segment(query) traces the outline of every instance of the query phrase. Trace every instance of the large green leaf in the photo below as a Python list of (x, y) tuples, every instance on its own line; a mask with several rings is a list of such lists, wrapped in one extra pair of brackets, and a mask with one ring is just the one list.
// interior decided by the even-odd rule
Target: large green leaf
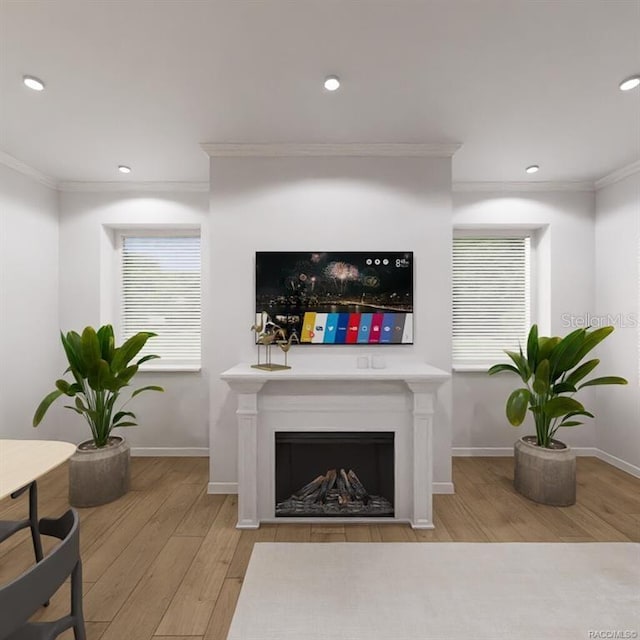
[(79, 334), (73, 331), (69, 331), (66, 336), (61, 332), (61, 339), (66, 356), (70, 366), (71, 371), (78, 380), (86, 377), (87, 369), (83, 361), (82, 355), (81, 338)]
[(98, 367), (98, 364), (101, 358), (101, 353), (100, 344), (95, 330), (88, 325), (83, 331), (81, 339), (82, 358), (88, 372), (90, 372)]
[(131, 365), (122, 370), (116, 377), (117, 379), (119, 388), (120, 388), (128, 384), (132, 377), (137, 373), (138, 369), (138, 365)]
[(629, 382), (624, 378), (616, 376), (604, 376), (606, 377), (595, 378), (588, 381), (580, 385), (578, 388), (601, 385), (625, 385)]
[(553, 393), (557, 395), (564, 393), (575, 393), (577, 390), (575, 386), (566, 382), (561, 382), (553, 385)]
[(58, 398), (63, 395), (64, 395), (62, 391), (58, 389), (49, 393), (41, 402), (37, 408), (33, 418), (33, 426), (36, 428), (43, 418), (50, 405)]
[(99, 328), (97, 335), (100, 345), (101, 358), (110, 364), (112, 359), (115, 346), (115, 341), (113, 328), (109, 323)]
[(538, 364), (538, 328), (536, 324), (533, 324), (529, 332), (527, 343), (527, 359), (531, 370), (536, 371)]
[(58, 379), (55, 384), (56, 388), (63, 392), (66, 395), (72, 397), (75, 395), (78, 384), (71, 384), (67, 381), (63, 379)]
[(124, 417), (127, 416), (137, 419), (134, 413), (130, 411), (120, 411), (115, 414), (113, 418), (113, 422), (115, 423), (120, 420)]
[(600, 362), (600, 359), (593, 359), (584, 363), (574, 370), (563, 381), (574, 386), (581, 380), (597, 367)]
[(162, 392), (165, 390), (162, 387), (154, 385), (150, 385), (138, 389), (133, 392), (131, 396), (131, 398), (132, 398), (145, 391), (152, 390)]
[(551, 381), (555, 381), (562, 374), (572, 367), (572, 363), (576, 355), (581, 348), (585, 340), (586, 330), (581, 328), (570, 333), (561, 340), (553, 349), (549, 357), (551, 376)]
[(531, 372), (528, 364), (526, 360), (522, 354), (511, 351), (504, 351), (511, 359), (515, 364), (519, 374), (522, 379), (525, 383), (528, 381), (531, 376)]
[(543, 359), (539, 364), (535, 372), (535, 378), (533, 384), (534, 391), (538, 394), (547, 394), (549, 387), (549, 379), (550, 371), (549, 360)]
[(583, 359), (585, 355), (601, 342), (614, 331), (614, 326), (606, 326), (594, 330), (587, 335), (581, 348), (575, 356), (575, 360), (570, 368), (575, 366)]
[(561, 340), (561, 338), (556, 336), (557, 337), (540, 337), (538, 341), (538, 361), (542, 361), (544, 359), (548, 359), (552, 351), (557, 345)]
[(157, 335), (150, 332), (140, 332), (127, 340), (121, 347), (116, 349), (111, 364), (111, 370), (115, 375), (122, 371), (144, 346), (149, 338)]
[(88, 376), (88, 381), (91, 388), (95, 391), (101, 391), (106, 389), (113, 377), (108, 363), (104, 359), (99, 359), (96, 364), (95, 368), (91, 369)]
[(589, 411), (583, 410), (581, 411), (573, 411), (564, 416), (563, 420), (566, 420), (573, 417), (579, 416), (583, 416), (592, 418), (596, 417), (591, 413)]
[(512, 365), (508, 364), (498, 364), (493, 366), (488, 370), (488, 374), (491, 375), (504, 371), (508, 371), (513, 372), (519, 375), (521, 375), (517, 368)]
[(154, 359), (158, 359), (161, 357), (158, 355), (151, 355), (151, 354), (143, 357), (135, 363), (138, 367), (142, 364), (150, 360)]
[(509, 421), (513, 426), (519, 426), (524, 420), (530, 398), (530, 393), (528, 389), (524, 388), (520, 388), (512, 392), (507, 401), (506, 408), (506, 414)]
[(584, 411), (583, 405), (575, 399), (563, 396), (559, 396), (551, 399), (542, 407), (547, 416), (553, 418), (563, 416), (572, 412), (579, 411)]

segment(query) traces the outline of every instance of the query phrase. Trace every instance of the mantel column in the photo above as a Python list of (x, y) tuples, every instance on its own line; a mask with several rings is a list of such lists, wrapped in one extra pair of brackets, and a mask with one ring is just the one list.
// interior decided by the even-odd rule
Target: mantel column
[(257, 479), (257, 439), (258, 417), (258, 394), (264, 385), (264, 381), (260, 382), (249, 382), (235, 383), (231, 386), (238, 394), (238, 408), (236, 412), (238, 427), (238, 517), (237, 528), (244, 529), (254, 529), (259, 527), (258, 512)]
[(407, 385), (413, 394), (413, 505), (411, 525), (413, 529), (434, 529), (432, 511), (433, 446), (433, 419), (435, 408), (435, 396), (437, 387), (427, 382), (419, 382), (407, 381)]

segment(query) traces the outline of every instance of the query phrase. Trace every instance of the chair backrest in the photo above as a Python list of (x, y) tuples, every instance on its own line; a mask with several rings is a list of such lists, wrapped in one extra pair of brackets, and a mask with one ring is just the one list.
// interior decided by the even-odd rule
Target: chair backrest
[(15, 579), (0, 587), (0, 640), (7, 638), (24, 624), (43, 604), (49, 600), (71, 574), (79, 561), (79, 518), (75, 509), (69, 509), (61, 518), (53, 520), (49, 519), (41, 519), (39, 527), (42, 534), (59, 538), (61, 542), (52, 552)]

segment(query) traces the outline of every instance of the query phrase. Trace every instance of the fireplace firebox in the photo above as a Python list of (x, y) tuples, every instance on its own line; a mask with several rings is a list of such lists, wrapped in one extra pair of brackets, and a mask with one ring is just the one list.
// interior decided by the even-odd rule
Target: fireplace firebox
[(394, 517), (394, 432), (379, 431), (371, 432), (315, 432), (275, 431), (275, 516), (281, 517)]

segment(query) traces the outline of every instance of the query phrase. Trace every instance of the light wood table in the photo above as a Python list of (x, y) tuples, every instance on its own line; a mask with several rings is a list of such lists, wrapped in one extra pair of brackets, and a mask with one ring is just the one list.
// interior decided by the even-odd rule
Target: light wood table
[(38, 526), (37, 503), (37, 485), (36, 480), (69, 459), (76, 450), (76, 445), (67, 442), (34, 440), (16, 440), (0, 439), (0, 499), (10, 496), (15, 499), (22, 495), (25, 491), (29, 490), (29, 519), (17, 521), (0, 521), (0, 542), (23, 528), (30, 528), (36, 561), (39, 562), (43, 556), (42, 548)]
[(76, 449), (76, 445), (66, 442), (38, 440), (16, 440), (0, 439), (0, 499), (6, 497), (37, 479), (63, 463), (72, 456)]

